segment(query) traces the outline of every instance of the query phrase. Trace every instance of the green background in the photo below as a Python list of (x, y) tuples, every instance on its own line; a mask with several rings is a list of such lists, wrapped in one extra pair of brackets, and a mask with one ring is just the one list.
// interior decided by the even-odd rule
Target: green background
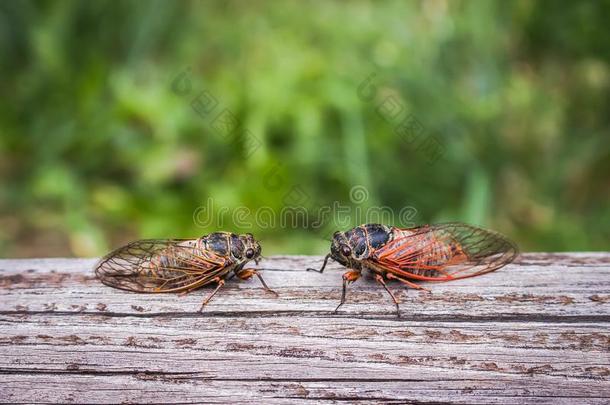
[[(277, 214), (287, 205), (302, 205), (315, 217), (319, 207), (337, 202), (353, 210), (385, 205), (397, 213), (406, 206), (417, 211), (413, 223), (459, 220), (496, 229), (512, 237), (525, 251), (608, 250), (610, 237), (610, 1), (438, 1), (255, 1), (209, 2), (3, 1), (0, 5), (0, 255), (5, 257), (92, 256), (135, 238), (195, 237), (216, 229), (250, 231), (262, 239), (265, 253), (323, 253), (328, 249), (327, 232), (336, 225), (287, 227), (236, 224), (232, 215), (239, 206), (255, 210), (267, 207)], [(422, 126), (407, 139), (396, 132), (402, 118), (388, 120), (378, 110), (390, 100)], [(241, 136), (225, 136), (213, 126), (215, 116), (226, 108), (240, 122)], [(194, 111), (190, 102), (204, 90), (219, 103), (205, 118)], [(211, 198), (222, 223), (203, 224), (198, 209)], [(365, 187), (369, 198), (356, 204), (349, 197), (353, 186)], [(371, 94), (358, 89), (372, 74)], [(432, 140), (440, 157), (425, 146)], [(360, 222), (354, 213), (351, 224)]]

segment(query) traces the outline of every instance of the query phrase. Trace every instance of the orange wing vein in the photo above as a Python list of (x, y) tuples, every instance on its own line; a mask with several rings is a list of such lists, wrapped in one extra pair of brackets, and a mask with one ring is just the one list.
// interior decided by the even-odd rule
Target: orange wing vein
[(471, 277), (487, 273), (498, 269), (513, 261), (518, 254), (518, 250), (515, 244), (501, 234), (488, 230), (460, 223), (447, 223), (406, 229), (394, 228), (394, 239), (376, 252), (372, 257), (368, 259), (373, 266), (381, 267), (398, 276), (412, 279), (430, 281), (446, 281)]

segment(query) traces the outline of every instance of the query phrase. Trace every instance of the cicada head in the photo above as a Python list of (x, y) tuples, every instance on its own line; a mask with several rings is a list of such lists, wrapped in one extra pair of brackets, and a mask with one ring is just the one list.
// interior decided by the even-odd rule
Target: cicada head
[(348, 267), (353, 268), (356, 261), (353, 248), (350, 243), (350, 242), (346, 237), (345, 233), (338, 231), (334, 233), (331, 245), (331, 257), (336, 261), (344, 266)]
[(240, 235), (240, 239), (243, 245), (243, 257), (247, 260), (253, 260), (257, 261), (261, 254), (262, 249), (260, 243), (256, 240), (252, 234), (247, 233), (243, 235)]
[(385, 245), (391, 237), (391, 232), (389, 227), (378, 224), (364, 224), (344, 232), (334, 232), (331, 248), (331, 256), (334, 260), (347, 267), (354, 269), (360, 269), (362, 261), (367, 259), (374, 254), (377, 249)]

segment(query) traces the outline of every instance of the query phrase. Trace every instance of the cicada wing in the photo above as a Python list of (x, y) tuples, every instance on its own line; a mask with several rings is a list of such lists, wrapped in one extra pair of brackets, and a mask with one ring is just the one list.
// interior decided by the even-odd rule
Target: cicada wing
[(227, 271), (229, 260), (203, 248), (199, 240), (140, 240), (128, 244), (115, 250), (106, 256), (96, 265), (95, 272), (98, 278), (106, 285), (125, 290), (139, 292), (176, 292), (190, 289), (206, 284), (215, 277)]
[(376, 252), (370, 260), (374, 263), (401, 276), (415, 279), (431, 281), (446, 281), (476, 276), (493, 271), (506, 265), (514, 260), (518, 254), (518, 250), (515, 244), (504, 236), (496, 232), (461, 223), (446, 223), (406, 229), (394, 228), (394, 239)]

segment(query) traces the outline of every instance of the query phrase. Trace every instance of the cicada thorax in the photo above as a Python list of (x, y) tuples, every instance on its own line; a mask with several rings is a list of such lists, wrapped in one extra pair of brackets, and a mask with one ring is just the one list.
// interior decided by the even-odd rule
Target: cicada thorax
[(374, 254), (376, 250), (384, 246), (392, 240), (392, 235), (391, 228), (387, 226), (378, 224), (364, 224), (349, 230), (343, 233), (339, 233), (335, 234), (334, 242), (331, 248), (333, 257), (341, 263), (344, 259), (340, 252), (340, 245), (345, 244), (351, 248), (351, 257), (356, 258), (355, 262), (351, 260), (343, 264), (356, 268), (360, 268), (362, 261)]
[(236, 234), (228, 232), (214, 232), (202, 238), (201, 239), (205, 247), (218, 255), (234, 261), (239, 261), (243, 258), (245, 247), (240, 237)]
[(375, 252), (375, 250), (383, 247), (386, 243), (392, 239), (391, 228), (378, 224), (367, 224), (356, 227), (344, 233), (346, 237), (355, 257), (359, 259), (365, 259)]

